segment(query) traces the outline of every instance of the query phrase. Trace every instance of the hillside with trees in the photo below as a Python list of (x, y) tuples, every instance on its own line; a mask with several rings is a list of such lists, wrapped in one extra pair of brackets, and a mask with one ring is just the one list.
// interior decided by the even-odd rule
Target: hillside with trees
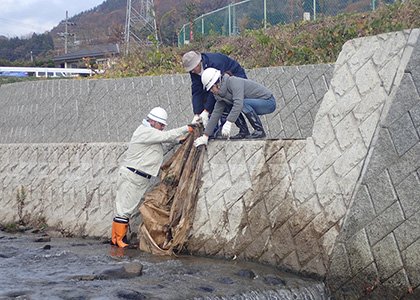
[(34, 33), (31, 38), (25, 39), (19, 38), (17, 37), (9, 39), (4, 38), (0, 40), (0, 65), (5, 66), (12, 65), (12, 62), (20, 61), (21, 62), (31, 62), (35, 60), (43, 60), (52, 54), (54, 47), (53, 39), (49, 33), (41, 34), (36, 34)]
[[(292, 24), (272, 26), (266, 29), (245, 30), (235, 37), (210, 36), (197, 38), (193, 43), (183, 47), (174, 47), (174, 40), (177, 31), (182, 24), (205, 10), (210, 10), (226, 5), (229, 0), (220, 0), (209, 3), (204, 1), (188, 2), (184, 0), (155, 0), (159, 35), (164, 43), (159, 46), (140, 49), (117, 59), (113, 67), (100, 77), (115, 77), (138, 76), (167, 74), (184, 72), (181, 62), (182, 54), (191, 49), (206, 52), (221, 52), (237, 60), (246, 68), (253, 68), (273, 66), (330, 63), (335, 62), (343, 44), (347, 41), (354, 38), (407, 29), (420, 27), (420, 0), (382, 5), (374, 12), (341, 14), (335, 17), (318, 18), (314, 21), (300, 21)], [(123, 38), (126, 0), (108, 0), (97, 7), (73, 17), (69, 21), (77, 24), (68, 31), (75, 34), (75, 39), (78, 41), (74, 47), (111, 43), (118, 43)], [(30, 51), (33, 51), (34, 64), (47, 66), (49, 58), (58, 55), (63, 48), (62, 39), (56, 34), (64, 31), (62, 22), (50, 32), (42, 35), (33, 35), (31, 39), (23, 40), (16, 38), (8, 40), (0, 39), (0, 54), (9, 53), (8, 60), (26, 61), (25, 65), (30, 65)], [(0, 65), (8, 65), (1, 55)]]
[[(94, 45), (115, 44), (122, 44), (124, 37), (126, 13), (127, 0), (106, 0), (105, 2), (92, 9), (73, 16), (68, 19), (68, 39), (68, 52), (74, 51), (80, 48)], [(49, 32), (42, 34), (33, 34), (31, 38), (26, 39), (17, 37), (10, 39), (3, 37), (0, 41), (0, 57), (3, 61), (2, 65), (8, 65), (12, 64), (17, 65), (24, 65), (31, 61), (31, 50), (32, 52), (32, 60), (48, 60), (55, 56), (64, 54), (64, 47), (65, 49), (63, 34), (65, 31), (65, 16), (62, 21)], [(159, 39), (165, 46), (171, 46), (177, 44), (177, 33), (182, 25), (186, 23), (190, 17), (196, 18), (201, 13), (208, 12), (227, 5), (231, 0), (220, 0), (210, 1), (198, 0), (194, 1), (188, 0), (154, 0)], [(140, 11), (138, 6), (133, 8)], [(139, 5), (140, 1), (134, 3)]]

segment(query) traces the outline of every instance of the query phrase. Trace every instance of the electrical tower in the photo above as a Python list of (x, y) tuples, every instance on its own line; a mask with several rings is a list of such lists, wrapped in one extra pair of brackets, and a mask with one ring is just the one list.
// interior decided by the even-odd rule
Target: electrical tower
[(129, 53), (132, 46), (133, 46), (132, 41), (138, 46), (145, 46), (150, 45), (150, 41), (146, 38), (152, 34), (156, 40), (158, 40), (156, 23), (153, 0), (127, 0), (126, 19), (125, 27), (124, 44), (124, 48), (125, 54)]
[(68, 21), (68, 11), (66, 11), (66, 18), (64, 23), (65, 27), (65, 33), (61, 32), (57, 34), (64, 38), (65, 54), (69, 53), (68, 52), (68, 37), (71, 36), (72, 36), (76, 35), (68, 32), (68, 28), (69, 24), (71, 26), (77, 25), (75, 23), (71, 22)]

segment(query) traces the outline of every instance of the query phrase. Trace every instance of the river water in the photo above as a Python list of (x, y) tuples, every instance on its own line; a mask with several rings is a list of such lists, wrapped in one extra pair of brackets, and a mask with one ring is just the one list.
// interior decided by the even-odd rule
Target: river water
[[(50, 239), (41, 234), (0, 232), (0, 299), (163, 299), (279, 299), (326, 300), (330, 299), (323, 282), (283, 272), (270, 266), (250, 262), (222, 260), (190, 256), (181, 256), (174, 258), (154, 256), (135, 250), (120, 249), (94, 239), (54, 237)], [(143, 266), (142, 272), (136, 276), (123, 276), (123, 267), (131, 264)]]

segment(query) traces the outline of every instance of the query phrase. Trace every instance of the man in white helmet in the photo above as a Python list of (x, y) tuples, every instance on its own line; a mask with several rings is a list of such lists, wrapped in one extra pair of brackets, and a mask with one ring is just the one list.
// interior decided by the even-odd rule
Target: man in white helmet
[(163, 131), (167, 123), (167, 113), (162, 107), (154, 107), (133, 134), (130, 143), (119, 171), (115, 203), (115, 216), (113, 220), (111, 243), (123, 248), (130, 246), (127, 242), (126, 238), (126, 234), (128, 230), (129, 219), (135, 210), (148, 187), (151, 176), (157, 176), (163, 161), (164, 152), (161, 143), (166, 142), (177, 142), (193, 130), (191, 126), (187, 125), (167, 131)]

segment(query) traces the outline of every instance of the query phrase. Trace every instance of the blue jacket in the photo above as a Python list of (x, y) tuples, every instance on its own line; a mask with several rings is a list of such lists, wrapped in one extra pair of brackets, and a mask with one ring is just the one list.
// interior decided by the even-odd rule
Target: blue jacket
[[(213, 94), (210, 92), (206, 92), (202, 84), (200, 75), (196, 74), (190, 72), (191, 80), (192, 100), (193, 106), (193, 110), (194, 114), (199, 114), (205, 109), (210, 112), (212, 112), (216, 101)], [(202, 59), (203, 70), (209, 67), (215, 68), (219, 70), (223, 73), (229, 70), (237, 77), (246, 78), (245, 70), (241, 67), (239, 63), (225, 55), (218, 53), (201, 53)]]

